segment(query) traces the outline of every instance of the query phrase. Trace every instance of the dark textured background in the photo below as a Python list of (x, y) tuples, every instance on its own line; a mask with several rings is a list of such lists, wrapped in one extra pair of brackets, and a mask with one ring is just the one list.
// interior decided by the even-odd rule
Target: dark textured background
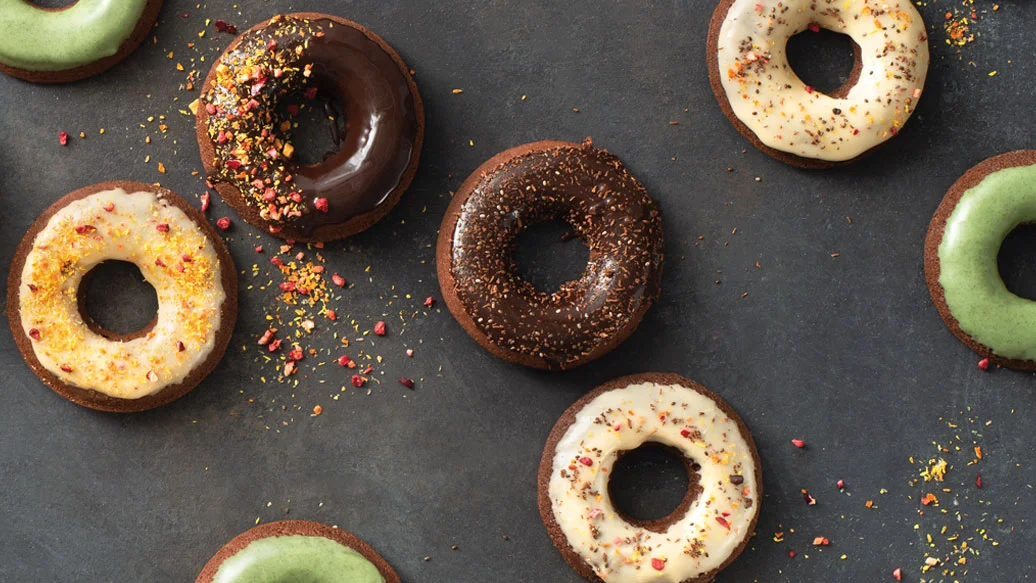
[[(979, 552), (945, 581), (1032, 581), (1036, 395), (1031, 374), (976, 369), (977, 358), (946, 331), (931, 303), (922, 275), (922, 242), (931, 214), (950, 184), (976, 161), (1005, 151), (1033, 146), (1036, 64), (1030, 42), (1036, 2), (1004, 0), (974, 28), (983, 35), (959, 54), (943, 41), (942, 15), (960, 4), (943, 0), (921, 7), (932, 30), (933, 64), (919, 110), (900, 136), (875, 155), (849, 168), (811, 174), (783, 166), (750, 148), (722, 116), (708, 86), (703, 46), (712, 2), (700, 1), (307, 1), (207, 2), (167, 0), (156, 36), (114, 70), (75, 85), (42, 87), (0, 77), (0, 199), (3, 205), (0, 252), (6, 265), (31, 221), (51, 202), (80, 186), (111, 179), (158, 181), (194, 201), (203, 190), (192, 118), (177, 112), (195, 98), (175, 64), (203, 73), (230, 38), (203, 24), (219, 17), (243, 27), (289, 10), (321, 10), (359, 21), (385, 37), (413, 67), (428, 110), (427, 138), (419, 177), (396, 209), (376, 228), (327, 249), (328, 265), (356, 283), (337, 305), (364, 329), (385, 317), (392, 333), (369, 350), (385, 357), (383, 384), (330, 398), (347, 379), (338, 368), (322, 368), (294, 389), (274, 382), (253, 342), (278, 304), (273, 293), (247, 287), (266, 283), (268, 255), (255, 255), (256, 234), (216, 200), (210, 215), (236, 218), (227, 238), (242, 277), (242, 306), (234, 341), (220, 368), (190, 395), (155, 412), (124, 416), (95, 413), (72, 405), (45, 388), (25, 366), (8, 334), (0, 334), (4, 394), (0, 408), (0, 579), (7, 581), (190, 581), (225, 541), (256, 523), (286, 516), (339, 524), (372, 543), (408, 581), (578, 581), (546, 537), (536, 509), (536, 470), (545, 436), (565, 408), (597, 383), (635, 371), (676, 371), (724, 395), (751, 426), (762, 452), (767, 492), (756, 539), (720, 581), (884, 581), (900, 565), (906, 581), (945, 579), (920, 572), (931, 532), (940, 554), (949, 546), (937, 530), (946, 523)], [(485, 159), (504, 148), (541, 138), (580, 140), (587, 135), (623, 158), (664, 208), (668, 254), (661, 299), (632, 338), (611, 355), (581, 370), (552, 376), (506, 365), (478, 349), (443, 308), (399, 324), (399, 311), (417, 312), (424, 297), (438, 294), (433, 244), (451, 190)], [(920, 463), (958, 435), (962, 451), (945, 455), (955, 468), (944, 485), (911, 488)], [(1033, 239), (1015, 236), (1010, 271), (1031, 284)], [(648, 507), (672, 493), (673, 473), (640, 496)], [(523, 259), (523, 269), (545, 282), (557, 265)], [(918, 517), (920, 495), (937, 493), (942, 506)], [(973, 440), (984, 447), (984, 461), (968, 468)], [(401, 374), (420, 379), (413, 393), (395, 383)], [(58, 132), (89, 135), (59, 148)], [(578, 243), (569, 243), (558, 256), (578, 259)], [(832, 541), (822, 552), (809, 547), (815, 535)], [(168, 115), (165, 135), (147, 116)], [(803, 487), (820, 500), (813, 508), (802, 502)], [(846, 496), (832, 486), (841, 477), (849, 485)], [(807, 440), (805, 451), (790, 446), (793, 436)], [(978, 527), (1001, 544), (983, 542)], [(981, 470), (986, 489), (973, 486)]]

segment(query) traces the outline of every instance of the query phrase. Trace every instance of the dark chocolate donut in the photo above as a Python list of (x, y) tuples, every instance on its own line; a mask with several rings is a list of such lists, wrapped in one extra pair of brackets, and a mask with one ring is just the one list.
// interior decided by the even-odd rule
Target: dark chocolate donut
[(372, 547), (354, 535), (338, 528), (310, 521), (292, 520), (260, 525), (240, 534), (225, 545), (207, 562), (195, 583), (248, 583), (256, 581), (258, 576), (263, 581), (324, 581), (330, 583), (399, 583), (400, 579), (396, 572)]
[(49, 8), (38, 6), (30, 0), (12, 0), (5, 3), (0, 12), (0, 72), (34, 83), (61, 83), (77, 81), (100, 73), (122, 61), (145, 40), (157, 20), (163, 0), (121, 0), (117, 2), (89, 0), (78, 0), (65, 7)]
[(994, 156), (974, 166), (952, 185), (932, 218), (925, 243), (925, 276), (933, 301), (947, 327), (966, 345), (981, 356), (998, 365), (1025, 371), (1036, 371), (1036, 302), (1016, 295), (1007, 289), (999, 273), (997, 257), (1006, 236), (1019, 225), (1036, 223), (1036, 150), (1023, 150)]
[[(288, 240), (325, 241), (349, 236), (372, 226), (396, 204), (415, 174), (423, 141), (424, 119), (422, 102), (405, 62), (380, 37), (351, 21), (323, 14), (300, 13), (275, 17), (241, 34), (226, 50), (209, 73), (197, 109), (197, 134), (206, 171), (217, 192), (248, 222)], [(305, 166), (296, 163), (290, 137), (291, 120), (278, 110), (280, 100), (298, 93), (311, 100), (320, 92), (334, 94), (343, 106), (347, 126), (344, 135), (336, 136), (340, 149), (321, 163)]]
[[(759, 517), (763, 483), (759, 453), (749, 430), (733, 408), (719, 396), (695, 382), (671, 373), (646, 373), (619, 378), (598, 387), (567, 409), (551, 431), (542, 455), (538, 475), (538, 506), (549, 536), (566, 561), (582, 576), (592, 582), (659, 581), (678, 583), (707, 583), (737, 558), (750, 540)], [(611, 503), (611, 483), (615, 462), (627, 452), (643, 447), (660, 445), (678, 450), (688, 467), (689, 483), (685, 498), (669, 516), (653, 521), (632, 520)]]
[[(237, 274), (226, 246), (202, 213), (171, 191), (149, 184), (115, 181), (82, 188), (58, 200), (36, 220), (17, 248), (8, 279), (7, 316), (17, 345), (32, 371), (57, 393), (80, 405), (101, 411), (126, 412), (147, 410), (180, 398), (200, 383), (217, 366), (230, 341), (237, 314)], [(112, 260), (134, 263), (157, 293), (159, 306), (155, 319), (140, 331), (122, 335), (102, 328), (82, 311), (82, 282), (98, 264)]]
[[(602, 356), (630, 336), (659, 294), (663, 257), (663, 225), (657, 205), (616, 156), (597, 148), (588, 140), (583, 144), (547, 140), (513, 148), (490, 159), (468, 178), (452, 200), (440, 230), (437, 249), (437, 268), (445, 303), (467, 332), (488, 351), (502, 359), (536, 368), (551, 370), (572, 368)], [(518, 236), (533, 223), (563, 218), (590, 249), (590, 258), (581, 278), (566, 283), (553, 293), (542, 292), (518, 276), (512, 255)]]
[[(808, 169), (821, 169), (851, 163), (870, 153), (897, 134), (910, 117), (923, 90), (929, 64), (927, 34), (920, 14), (909, 0), (893, 0), (880, 6), (866, 0), (794, 0), (766, 4), (751, 0), (720, 0), (711, 18), (707, 42), (709, 81), (722, 111), (740, 133), (763, 152), (787, 164)], [(854, 64), (845, 84), (826, 94), (805, 84), (792, 69), (787, 57), (786, 45), (791, 37), (804, 31), (823, 28), (849, 36), (854, 47)]]

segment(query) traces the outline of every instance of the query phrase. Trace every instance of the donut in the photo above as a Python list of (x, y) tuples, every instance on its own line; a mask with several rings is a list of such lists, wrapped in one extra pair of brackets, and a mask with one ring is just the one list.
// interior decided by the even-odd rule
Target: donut
[(310, 581), (324, 583), (399, 583), (399, 577), (389, 564), (370, 546), (355, 536), (337, 528), (309, 521), (293, 520), (264, 524), (253, 528), (237, 536), (219, 550), (207, 563), (197, 578), (195, 583), (282, 583)]
[[(301, 13), (277, 16), (244, 32), (227, 48), (208, 74), (197, 110), (197, 135), (204, 167), (216, 190), (247, 222), (283, 238), (298, 241), (326, 241), (346, 237), (367, 229), (388, 213), (408, 187), (416, 171), (423, 141), (424, 115), (422, 102), (407, 65), (385, 41), (357, 23), (325, 14)], [(335, 134), (340, 149), (318, 164), (303, 165), (294, 161), (290, 113), (283, 116), (278, 106), (294, 95), (312, 99), (320, 92), (335, 96), (342, 103), (347, 126), (344, 136)]]
[(1036, 149), (1007, 153), (987, 159), (969, 170), (949, 189), (931, 221), (925, 243), (925, 276), (931, 295), (941, 317), (952, 333), (978, 354), (1001, 366), (1028, 371), (1036, 370), (1036, 302), (1015, 295), (1006, 288), (998, 269), (998, 253), (1007, 235), (1019, 225), (1036, 222)]
[[(567, 562), (585, 579), (595, 582), (707, 583), (743, 551), (757, 524), (762, 496), (761, 464), (753, 438), (736, 412), (720, 397), (696, 383), (674, 374), (649, 373), (623, 377), (598, 387), (571, 406), (555, 425), (544, 448), (538, 475), (538, 506), (549, 535)], [(616, 460), (632, 450), (656, 443), (682, 452), (688, 467), (689, 481), (687, 494), (673, 514), (658, 520), (644, 522), (625, 515), (612, 504), (609, 482)]]
[(38, 6), (29, 0), (0, 0), (0, 71), (17, 78), (36, 83), (57, 83), (77, 81), (100, 73), (120, 62), (136, 49), (148, 35), (158, 16), (163, 0), (79, 0), (64, 8), (50, 9)]
[[(147, 184), (118, 181), (93, 185), (68, 194), (49, 207), (34, 223), (17, 248), (8, 279), (7, 316), (16, 342), (29, 367), (49, 387), (74, 403), (97, 410), (119, 412), (141, 411), (168, 403), (187, 393), (213, 370), (228, 346), (237, 313), (237, 276), (227, 248), (202, 214), (170, 190)], [(80, 284), (101, 262), (118, 261), (134, 263), (159, 297), (156, 318), (140, 331), (121, 335), (102, 328), (84, 313)]]
[[(466, 180), (451, 201), (440, 229), (437, 246), (437, 272), (446, 306), (471, 337), (492, 354), (507, 361), (543, 370), (571, 369), (610, 352), (636, 329), (648, 309), (659, 297), (663, 257), (663, 227), (659, 209), (643, 187), (614, 155), (594, 147), (589, 139), (582, 144), (544, 140), (510, 149), (489, 159)], [(588, 265), (581, 278), (565, 283), (554, 293), (543, 292), (518, 276), (512, 255), (518, 236), (532, 224), (558, 219), (566, 221), (590, 249)]]
[[(825, 168), (854, 161), (897, 134), (911, 115), (923, 90), (930, 60), (925, 23), (910, 0), (721, 0), (711, 19), (707, 45), (708, 68), (712, 88), (724, 114), (747, 139), (765, 153), (785, 163), (802, 168)], [(805, 84), (793, 70), (786, 55), (789, 38), (808, 29), (819, 27), (849, 36), (854, 46), (855, 62), (847, 82), (828, 95)]]

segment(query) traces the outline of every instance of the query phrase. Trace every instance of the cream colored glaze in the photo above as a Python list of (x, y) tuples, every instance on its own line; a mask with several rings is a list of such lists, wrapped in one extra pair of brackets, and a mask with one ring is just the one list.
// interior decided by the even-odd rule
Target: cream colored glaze
[[(556, 448), (548, 489), (555, 520), (574, 550), (608, 583), (677, 583), (709, 573), (723, 565), (747, 536), (759, 508), (755, 458), (741, 429), (713, 400), (686, 386), (644, 383), (602, 393), (581, 409)], [(608, 483), (618, 452), (634, 449), (648, 441), (673, 446), (701, 465), (700, 481), (703, 491), (684, 516), (659, 534), (627, 523), (617, 512), (608, 496)], [(739, 476), (743, 483), (732, 484), (732, 476)]]
[[(58, 211), (36, 237), (23, 267), (19, 298), (21, 324), (41, 365), (67, 384), (124, 399), (141, 398), (183, 381), (213, 350), (225, 297), (217, 252), (203, 231), (180, 209), (150, 192), (129, 193), (119, 189), (97, 193), (76, 201)], [(84, 322), (77, 303), (78, 288), (84, 275), (97, 265), (109, 259), (133, 262), (156, 291), (159, 305), (156, 324), (147, 335), (124, 342), (110, 340), (91, 331)], [(158, 230), (160, 224), (168, 224), (168, 233)]]
[[(835, 162), (853, 159), (895, 135), (910, 117), (923, 90), (930, 61), (924, 22), (912, 2), (905, 0), (734, 0), (720, 29), (718, 44), (719, 77), (734, 114), (768, 147), (805, 158)], [(787, 59), (786, 48), (788, 39), (813, 25), (850, 36), (860, 46), (862, 69), (858, 82), (843, 99), (836, 99), (806, 86), (793, 71)]]

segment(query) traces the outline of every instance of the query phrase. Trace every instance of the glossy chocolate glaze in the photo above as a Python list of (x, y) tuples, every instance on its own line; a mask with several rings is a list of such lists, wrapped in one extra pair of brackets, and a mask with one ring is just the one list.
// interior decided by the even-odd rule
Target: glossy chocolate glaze
[[(615, 156), (586, 144), (581, 147), (561, 147), (520, 156), (484, 176), (462, 207), (453, 236), (452, 269), (458, 297), (480, 330), (496, 345), (548, 361), (552, 368), (565, 368), (620, 332), (641, 308), (655, 301), (659, 295), (663, 252), (663, 230), (659, 209), (643, 187)], [(513, 253), (518, 236), (533, 223), (564, 219), (591, 250), (585, 273), (552, 293), (540, 291), (518, 276)]]
[[(325, 20), (306, 20), (283, 16), (261, 29), (245, 32), (234, 49), (220, 59), (227, 72), (218, 74), (213, 86), (201, 103), (208, 108), (208, 132), (215, 145), (217, 168), (209, 180), (230, 182), (273, 224), (287, 223), (306, 234), (318, 226), (337, 224), (370, 212), (382, 204), (399, 185), (414, 155), (419, 128), (415, 104), (408, 80), (393, 57), (360, 30)], [(312, 89), (335, 95), (345, 111), (346, 129), (340, 137), (339, 150), (319, 163), (307, 166), (297, 165), (283, 147), (290, 142), (284, 116), (278, 109), (278, 101), (291, 94), (301, 93), (312, 99)], [(241, 136), (253, 140), (245, 144), (249, 154), (242, 161)], [(220, 143), (220, 132), (232, 130), (235, 138)]]

